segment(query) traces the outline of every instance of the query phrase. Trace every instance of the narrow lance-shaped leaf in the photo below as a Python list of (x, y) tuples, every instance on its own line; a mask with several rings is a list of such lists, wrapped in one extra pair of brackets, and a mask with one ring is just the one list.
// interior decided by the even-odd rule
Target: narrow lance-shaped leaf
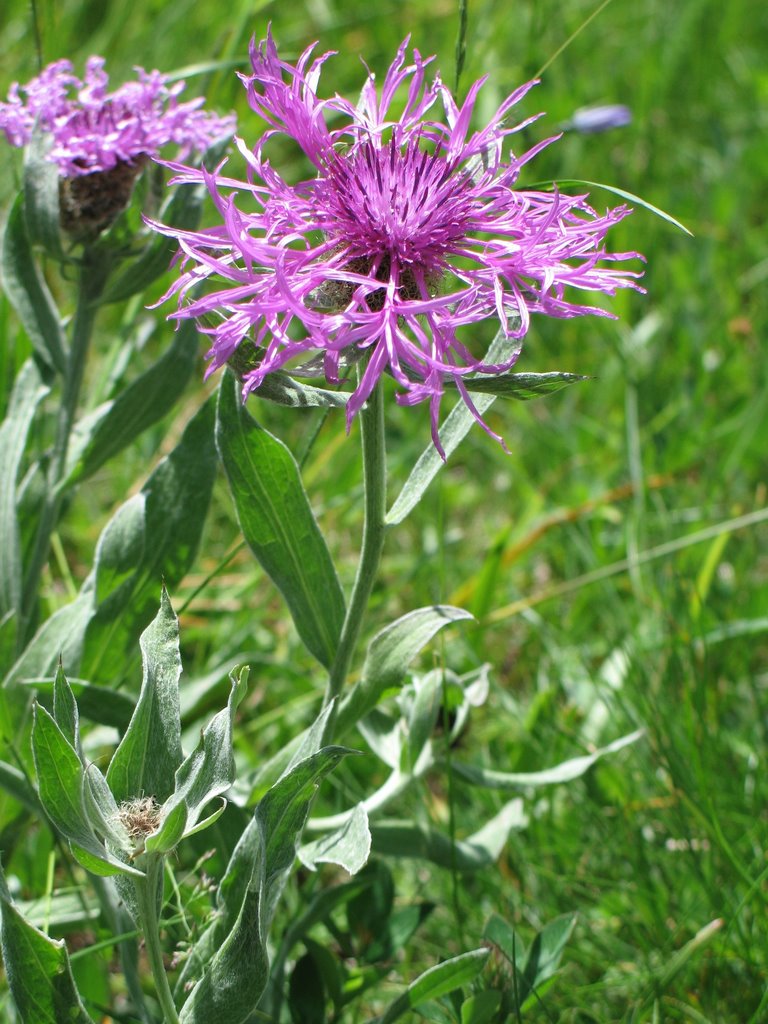
[(241, 405), (232, 373), (226, 373), (220, 389), (216, 433), (216, 443), (226, 471), (244, 537), (265, 570), (282, 592), (301, 638), (309, 650), (324, 666), (329, 667), (335, 654), (344, 617), (344, 599), (331, 558), (312, 511), (295, 461), (285, 445), (258, 425)]
[(150, 622), (157, 607), (157, 587), (162, 578), (169, 587), (178, 582), (192, 564), (203, 528), (216, 471), (216, 455), (213, 440), (214, 406), (209, 400), (189, 422), (177, 447), (156, 467), (139, 494), (132, 496), (109, 521), (97, 542), (95, 568), (86, 579), (76, 599), (47, 618), (5, 678), (5, 684), (53, 676), (60, 655), (69, 676), (83, 675), (91, 682), (102, 680), (114, 683), (123, 678), (141, 630)]
[(63, 374), (66, 367), (66, 345), (59, 315), (49, 291), (35, 264), (25, 224), (23, 196), (19, 196), (14, 204), (7, 222), (2, 244), (2, 276), (5, 289), (40, 360), (50, 370)]
[[(400, 493), (386, 516), (386, 524), (393, 525), (402, 521), (418, 503), (433, 479), (445, 464), (434, 445), (429, 445), (418, 459)], [(460, 400), (448, 415), (439, 430), (440, 441), (447, 460), (468, 433), (476, 421), (466, 404)], [(487, 365), (499, 364), (507, 361), (514, 355), (519, 343), (505, 337), (500, 331), (490, 346), (484, 360)], [(482, 395), (473, 402), (481, 417), (491, 406), (495, 400), (495, 395)], [(480, 378), (467, 376), (463, 383), (467, 386)]]
[(480, 376), (469, 378), (465, 381), (466, 390), (504, 398), (524, 401), (555, 393), (572, 384), (590, 379), (586, 376), (565, 372), (548, 372), (544, 373), (510, 373), (484, 377)]
[(93, 1024), (83, 1006), (76, 988), (64, 940), (54, 940), (25, 920), (13, 903), (3, 875), (0, 870), (0, 910), (2, 925), (0, 932), (3, 960), (9, 986), (21, 1020), (25, 1024)]
[(118, 802), (141, 796), (151, 796), (162, 804), (174, 790), (174, 774), (182, 761), (179, 691), (181, 668), (178, 621), (163, 587), (159, 613), (142, 635), (140, 642), (143, 666), (143, 681), (136, 709), (127, 730), (112, 759), (107, 774), (107, 781)]
[(95, 411), (90, 418), (80, 422), (75, 428), (79, 443), (67, 479), (67, 487), (89, 477), (107, 461), (131, 443), (145, 430), (164, 416), (183, 392), (194, 370), (198, 348), (197, 335), (193, 322), (185, 321), (175, 334), (173, 342), (157, 361), (119, 393), (117, 397)]
[(58, 665), (54, 680), (53, 689), (53, 709), (54, 719), (68, 743), (78, 752), (79, 748), (79, 720), (78, 709), (73, 692), (70, 687), (61, 664)]
[(274, 403), (290, 407), (312, 407), (345, 408), (350, 396), (342, 392), (336, 392), (304, 384), (282, 371), (277, 371), (267, 375), (261, 385), (251, 393), (252, 397), (265, 399)]
[(21, 606), (23, 573), (16, 499), (17, 481), (30, 427), (38, 406), (49, 390), (42, 382), (39, 371), (32, 360), (28, 360), (21, 369), (16, 380), (5, 419), (0, 427), (0, 619), (7, 613), (19, 614)]
[(436, 605), (415, 610), (403, 616), (380, 631), (369, 644), (361, 679), (342, 701), (337, 718), (336, 734), (340, 736), (373, 709), (385, 691), (400, 684), (410, 664), (416, 656), (442, 628), (455, 622), (472, 619), (472, 615), (462, 609), (449, 606)]
[(53, 141), (48, 133), (36, 127), (24, 153), (24, 187), (25, 217), (28, 235), (33, 244), (41, 244), (46, 251), (57, 258), (63, 257), (60, 233), (59, 170), (55, 162), (47, 158)]
[(421, 975), (392, 1003), (381, 1017), (377, 1019), (376, 1024), (391, 1024), (409, 1011), (429, 1000), (435, 1000), (475, 980), (484, 968), (490, 950), (483, 948), (464, 953), (443, 962), (427, 970)]
[(492, 770), (465, 764), (452, 759), (452, 770), (459, 776), (474, 785), (503, 791), (569, 782), (581, 776), (601, 758), (615, 752), (635, 742), (643, 736), (643, 730), (639, 730), (616, 740), (592, 753), (567, 760), (549, 769), (534, 772), (512, 773)]

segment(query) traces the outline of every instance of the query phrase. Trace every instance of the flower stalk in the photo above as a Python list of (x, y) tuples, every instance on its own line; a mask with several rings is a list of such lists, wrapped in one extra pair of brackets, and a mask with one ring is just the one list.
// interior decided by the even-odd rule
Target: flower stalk
[(57, 525), (64, 496), (69, 446), (84, 376), (86, 363), (100, 298), (111, 269), (110, 261), (102, 249), (85, 247), (81, 260), (77, 301), (66, 365), (62, 383), (62, 390), (52, 454), (47, 475), (47, 487), (29, 566), (25, 575), (21, 622), (18, 638), (21, 650), (27, 641), (38, 595), (39, 582), (50, 551), (51, 536)]
[(146, 854), (145, 878), (134, 882), (137, 899), (138, 914), (144, 937), (147, 956), (155, 984), (157, 997), (164, 1015), (164, 1024), (179, 1024), (179, 1018), (173, 999), (164, 965), (160, 937), (159, 907), (161, 903), (162, 883), (164, 860), (161, 854)]
[[(360, 424), (364, 489), (364, 518), (361, 554), (335, 658), (330, 670), (324, 704), (328, 705), (333, 700), (339, 697), (348, 673), (378, 570), (385, 540), (386, 488), (386, 450), (383, 389), (380, 382), (374, 389), (366, 405), (360, 412)], [(324, 738), (326, 744), (332, 741), (338, 705), (338, 699), (330, 712)]]

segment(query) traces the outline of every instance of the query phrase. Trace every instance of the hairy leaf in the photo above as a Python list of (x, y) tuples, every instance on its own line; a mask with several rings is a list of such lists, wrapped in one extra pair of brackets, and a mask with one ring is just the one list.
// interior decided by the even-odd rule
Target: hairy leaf
[(53, 940), (26, 920), (12, 901), (4, 878), (0, 870), (0, 911), (3, 925), (0, 931), (3, 959), (9, 986), (21, 1020), (26, 1024), (93, 1024), (83, 1006), (76, 988), (64, 940)]
[(167, 593), (163, 587), (159, 614), (142, 635), (140, 642), (143, 665), (143, 681), (135, 711), (127, 730), (109, 765), (107, 780), (117, 802), (143, 796), (152, 796), (162, 804), (174, 791), (174, 775), (182, 760), (179, 690), (181, 668), (178, 621), (171, 606)]
[(557, 784), (571, 781), (581, 776), (599, 759), (639, 740), (645, 734), (642, 729), (620, 738), (590, 754), (567, 760), (552, 768), (534, 772), (510, 773), (476, 767), (452, 760), (452, 767), (456, 774), (475, 785), (501, 790), (517, 790), (521, 788)]
[(42, 382), (39, 371), (33, 360), (28, 360), (20, 370), (13, 389), (6, 417), (0, 427), (0, 618), (9, 613), (20, 616), (23, 588), (23, 573), (19, 524), (16, 497), (18, 476), (26, 445), (28, 433), (38, 406), (49, 390)]
[(311, 653), (327, 668), (333, 662), (344, 617), (344, 599), (331, 558), (310, 506), (295, 460), (284, 444), (258, 425), (242, 407), (235, 389), (233, 374), (224, 375), (219, 394), (216, 441), (227, 475), (244, 537), (265, 570), (283, 594), (301, 638)]
[(336, 733), (340, 736), (373, 709), (385, 691), (400, 685), (410, 664), (416, 656), (442, 628), (452, 623), (473, 618), (469, 612), (450, 606), (436, 605), (415, 610), (403, 616), (380, 631), (369, 644), (361, 679), (342, 701), (337, 718)]
[(19, 196), (13, 206), (6, 225), (0, 259), (4, 287), (13, 306), (20, 319), (36, 353), (43, 365), (50, 370), (63, 374), (66, 366), (66, 344), (58, 312), (47, 286), (36, 266), (26, 229), (23, 197)]

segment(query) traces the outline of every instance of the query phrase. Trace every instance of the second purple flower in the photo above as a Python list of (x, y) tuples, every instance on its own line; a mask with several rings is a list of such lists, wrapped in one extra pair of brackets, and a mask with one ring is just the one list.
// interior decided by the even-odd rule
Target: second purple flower
[[(205, 181), (221, 216), (220, 225), (196, 233), (155, 225), (156, 229), (179, 240), (182, 272), (165, 297), (178, 295), (178, 317), (215, 317), (215, 325), (201, 328), (212, 336), (209, 373), (227, 363), (245, 340), (255, 345), (255, 358), (243, 377), (243, 398), (290, 361), (321, 353), (327, 380), (337, 381), (349, 356), (367, 354), (364, 370), (347, 408), (349, 423), (386, 370), (397, 380), (401, 405), (430, 401), (433, 439), (438, 447), (439, 406), (447, 381), (452, 380), (470, 409), (480, 420), (464, 383), (466, 374), (507, 372), (516, 359), (491, 367), (476, 358), (461, 339), (462, 328), (495, 317), (506, 338), (519, 339), (528, 331), (531, 312), (560, 317), (607, 313), (598, 307), (573, 301), (568, 289), (614, 293), (618, 287), (636, 287), (637, 271), (615, 267), (616, 262), (638, 257), (637, 252), (608, 253), (604, 246), (605, 233), (631, 211), (622, 205), (600, 216), (584, 197), (514, 189), (522, 167), (554, 138), (544, 140), (519, 156), (503, 153), (508, 138), (537, 118), (508, 126), (507, 115), (535, 83), (524, 84), (504, 101), (487, 126), (473, 132), (469, 126), (483, 78), (472, 85), (461, 108), (438, 77), (427, 83), (427, 60), (415, 50), (409, 64), (404, 41), (378, 90), (370, 73), (357, 106), (338, 96), (321, 100), (317, 93), (321, 69), (330, 53), (313, 60), (310, 46), (294, 66), (281, 60), (271, 36), (250, 52), (253, 75), (243, 77), (251, 106), (270, 126), (253, 150), (237, 140), (248, 167), (248, 181), (173, 164), (176, 183)], [(278, 133), (292, 137), (315, 168), (315, 176), (292, 184), (279, 175), (265, 155), (266, 144)]]

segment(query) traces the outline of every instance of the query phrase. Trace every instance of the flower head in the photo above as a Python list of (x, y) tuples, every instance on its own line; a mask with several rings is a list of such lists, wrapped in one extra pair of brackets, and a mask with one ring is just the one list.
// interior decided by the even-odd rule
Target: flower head
[(75, 77), (70, 61), (62, 60), (51, 64), (25, 86), (12, 85), (6, 102), (0, 102), (0, 127), (11, 145), (22, 146), (29, 142), (36, 125), (51, 136), (50, 159), (57, 164), (62, 177), (68, 178), (109, 171), (121, 164), (139, 164), (148, 157), (155, 157), (166, 143), (176, 143), (183, 160), (191, 151), (204, 151), (214, 140), (233, 133), (233, 117), (219, 117), (202, 110), (203, 97), (181, 103), (178, 98), (184, 87), (184, 82), (169, 84), (168, 79), (157, 71), (147, 72), (137, 67), (137, 79), (109, 92), (103, 57), (94, 56), (88, 59), (84, 81)]
[[(365, 367), (347, 406), (349, 423), (386, 370), (400, 385), (399, 403), (431, 402), (432, 435), (439, 450), (438, 413), (446, 382), (451, 381), (479, 420), (464, 383), (467, 373), (502, 373), (511, 367), (520, 347), (504, 365), (484, 365), (461, 340), (462, 328), (494, 317), (508, 339), (520, 339), (528, 331), (531, 312), (558, 317), (609, 313), (569, 298), (568, 289), (614, 293), (618, 287), (636, 287), (637, 272), (612, 265), (638, 254), (606, 252), (605, 232), (631, 212), (623, 206), (598, 215), (583, 196), (514, 189), (522, 167), (554, 138), (539, 143), (520, 156), (504, 152), (510, 137), (537, 118), (510, 126), (506, 116), (535, 83), (519, 88), (505, 100), (485, 127), (473, 132), (469, 125), (484, 78), (474, 84), (460, 107), (438, 77), (427, 82), (428, 63), (415, 49), (409, 62), (403, 42), (378, 91), (373, 73), (369, 73), (357, 106), (338, 96), (323, 100), (317, 95), (321, 70), (330, 53), (313, 59), (310, 46), (294, 66), (281, 60), (271, 36), (250, 51), (253, 74), (243, 77), (250, 105), (269, 125), (253, 150), (236, 140), (248, 166), (248, 181), (192, 169), (173, 163), (177, 182), (204, 181), (222, 217), (220, 225), (192, 233), (155, 224), (154, 228), (179, 240), (182, 272), (169, 291), (180, 299), (175, 317), (216, 316), (218, 324), (202, 328), (212, 336), (209, 373), (226, 363), (244, 341), (256, 346), (256, 361), (243, 375), (243, 397), (295, 357), (322, 353), (326, 378), (337, 382), (345, 361), (366, 353)], [(264, 151), (276, 134), (293, 138), (315, 169), (312, 177), (290, 184), (272, 166)], [(196, 295), (196, 285), (208, 282), (206, 293)]]

